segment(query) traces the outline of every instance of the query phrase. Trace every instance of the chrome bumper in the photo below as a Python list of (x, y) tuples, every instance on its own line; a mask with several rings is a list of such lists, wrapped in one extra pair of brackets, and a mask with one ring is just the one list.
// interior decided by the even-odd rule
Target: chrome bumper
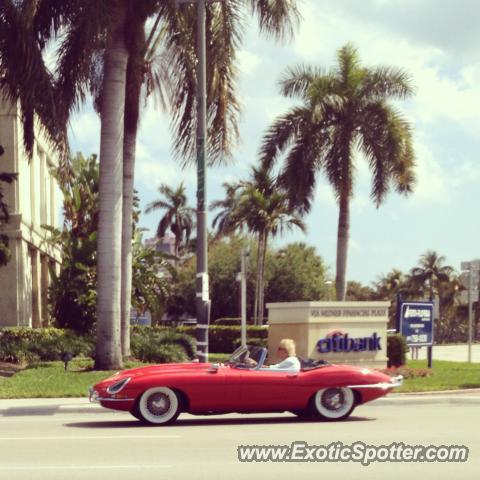
[(89, 395), (88, 395), (90, 404), (91, 403), (99, 403), (98, 393), (92, 388), (94, 387), (90, 387), (88, 391)]
[(403, 378), (402, 374), (397, 376), (393, 377), (392, 376), (390, 382), (386, 382), (374, 384), (351, 385), (348, 386), (348, 388), (380, 388), (384, 390), (391, 388), (393, 388), (400, 387), (403, 383)]
[(132, 401), (136, 399), (132, 398), (119, 398), (103, 397), (99, 397), (98, 392), (93, 389), (93, 387), (90, 387), (88, 393), (89, 391), (89, 402), (92, 403), (99, 403), (103, 401), (118, 402)]

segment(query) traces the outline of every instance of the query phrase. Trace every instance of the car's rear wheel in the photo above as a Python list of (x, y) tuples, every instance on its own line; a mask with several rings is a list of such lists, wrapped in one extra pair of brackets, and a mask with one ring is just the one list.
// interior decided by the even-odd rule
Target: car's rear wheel
[(354, 392), (349, 388), (342, 387), (338, 388), (327, 388), (319, 390), (312, 399), (312, 409), (316, 416), (329, 421), (340, 420), (347, 418), (352, 412), (355, 407), (355, 397)]
[(144, 392), (141, 396), (137, 404), (135, 409), (131, 412), (134, 416), (147, 423), (157, 425), (165, 425), (174, 422), (180, 413), (181, 405), (178, 395), (171, 389), (167, 387), (155, 387)]

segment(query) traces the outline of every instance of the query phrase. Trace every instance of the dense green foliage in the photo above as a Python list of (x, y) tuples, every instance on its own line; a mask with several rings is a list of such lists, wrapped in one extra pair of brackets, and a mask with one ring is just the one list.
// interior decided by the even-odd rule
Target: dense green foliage
[[(99, 177), (99, 165), (95, 155), (86, 158), (78, 153), (71, 161), (72, 175), (64, 177), (56, 175), (63, 195), (64, 224), (62, 230), (43, 225), (50, 234), (49, 242), (62, 250), (62, 264), (59, 272), (51, 269), (50, 305), (51, 313), (56, 325), (61, 328), (70, 328), (81, 333), (94, 333), (96, 320), (97, 276), (96, 264), (97, 260), (98, 197)], [(132, 255), (132, 305), (141, 312), (149, 309), (154, 312), (162, 308), (169, 293), (170, 282), (166, 278), (174, 276), (174, 270), (164, 254), (144, 246), (134, 224)], [(135, 211), (134, 220), (139, 216)]]
[(0, 330), (0, 360), (3, 361), (19, 363), (39, 361), (43, 361), (60, 360), (63, 353), (69, 352), (73, 355), (92, 356), (93, 352), (93, 338), (85, 336), (77, 336), (73, 331), (54, 328), (35, 329), (27, 328), (13, 327)]
[[(314, 248), (301, 243), (294, 243), (280, 249), (270, 248), (266, 256), (265, 283), (265, 302), (312, 300), (326, 300), (328, 296), (328, 288), (326, 284), (327, 270), (323, 261), (316, 253)], [(240, 270), (241, 249), (248, 246), (251, 252), (249, 266), (256, 265), (256, 250), (254, 242), (239, 236), (231, 236), (216, 241), (210, 245), (209, 259), (210, 290), (212, 302), (211, 313), (212, 323), (219, 318), (240, 317), (240, 286), (235, 277)], [(179, 317), (184, 313), (195, 316), (195, 259), (191, 258), (178, 268), (176, 281), (172, 288), (172, 295), (167, 304), (167, 312), (172, 318)], [(249, 267), (247, 277), (247, 319), (252, 319), (254, 314), (255, 270)]]
[(390, 367), (394, 366), (395, 367), (405, 365), (406, 361), (406, 353), (408, 352), (408, 348), (404, 337), (400, 335), (387, 335), (387, 352), (388, 362), (387, 366)]
[[(211, 325), (209, 328), (209, 350), (213, 353), (231, 353), (238, 347), (241, 334), (241, 330), (239, 326), (227, 326)], [(249, 325), (247, 328), (247, 343), (256, 344), (262, 343), (259, 340), (268, 338), (268, 328), (265, 327)], [(195, 327), (186, 326), (184, 327), (177, 327), (177, 330), (191, 335), (195, 335)]]
[(316, 252), (315, 248), (304, 243), (292, 243), (281, 249), (271, 252), (267, 259), (267, 286), (265, 296), (267, 302), (319, 301), (328, 299), (327, 269), (322, 259)]
[(184, 333), (169, 329), (162, 329), (134, 327), (132, 332), (131, 343), (132, 356), (141, 361), (148, 362), (161, 363), (182, 362), (193, 359), (195, 355), (195, 342), (193, 337)]
[(63, 197), (63, 206), (64, 222), (62, 230), (55, 229), (49, 226), (43, 227), (50, 232), (50, 242), (61, 250), (62, 264), (59, 272), (51, 268), (50, 306), (52, 316), (57, 326), (63, 328), (70, 328), (79, 332), (93, 332), (96, 320), (96, 283), (97, 279), (96, 266), (96, 258), (98, 215), (98, 199), (99, 169), (97, 159), (95, 155), (86, 158), (78, 154), (71, 160), (72, 175), (65, 177), (56, 175)]
[[(93, 356), (94, 337), (90, 335), (79, 335), (70, 330), (52, 328), (40, 329), (18, 328), (7, 328), (0, 331), (0, 361), (5, 361), (19, 363), (30, 363), (36, 361), (60, 360), (63, 353), (70, 352), (75, 356), (79, 355), (89, 357)], [(180, 327), (172, 328), (140, 326), (132, 326), (131, 345), (132, 357), (140, 361), (157, 363), (186, 361), (195, 358), (195, 327)], [(230, 326), (212, 325), (209, 330), (210, 351), (214, 353), (230, 353), (238, 347), (240, 340), (240, 326)], [(265, 346), (268, 335), (268, 329), (263, 327), (257, 327), (249, 325), (247, 329), (247, 338), (249, 343)]]

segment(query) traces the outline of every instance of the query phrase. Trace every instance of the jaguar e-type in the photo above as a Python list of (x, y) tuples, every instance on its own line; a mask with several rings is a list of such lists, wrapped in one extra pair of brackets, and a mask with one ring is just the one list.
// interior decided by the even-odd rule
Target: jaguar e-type
[(238, 348), (224, 364), (206, 363), (186, 363), (151, 365), (119, 372), (90, 388), (89, 397), (91, 402), (99, 402), (103, 407), (130, 412), (135, 417), (143, 422), (158, 425), (173, 423), (181, 412), (202, 415), (208, 414), (278, 412), (290, 411), (301, 417), (329, 420), (341, 420), (347, 418), (357, 406), (386, 395), (402, 383), (402, 376), (391, 377), (373, 369), (356, 366), (335, 364), (319, 361), (306, 363), (299, 372), (270, 369), (264, 365), (268, 349), (244, 345)]

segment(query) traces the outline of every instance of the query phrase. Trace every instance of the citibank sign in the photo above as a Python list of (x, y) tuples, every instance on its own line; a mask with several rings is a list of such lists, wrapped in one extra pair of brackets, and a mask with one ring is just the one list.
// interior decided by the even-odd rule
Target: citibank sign
[(375, 333), (368, 337), (350, 338), (347, 333), (335, 333), (317, 341), (317, 352), (323, 353), (338, 352), (350, 352), (373, 351), (377, 351), (382, 349), (380, 343), (381, 338)]

